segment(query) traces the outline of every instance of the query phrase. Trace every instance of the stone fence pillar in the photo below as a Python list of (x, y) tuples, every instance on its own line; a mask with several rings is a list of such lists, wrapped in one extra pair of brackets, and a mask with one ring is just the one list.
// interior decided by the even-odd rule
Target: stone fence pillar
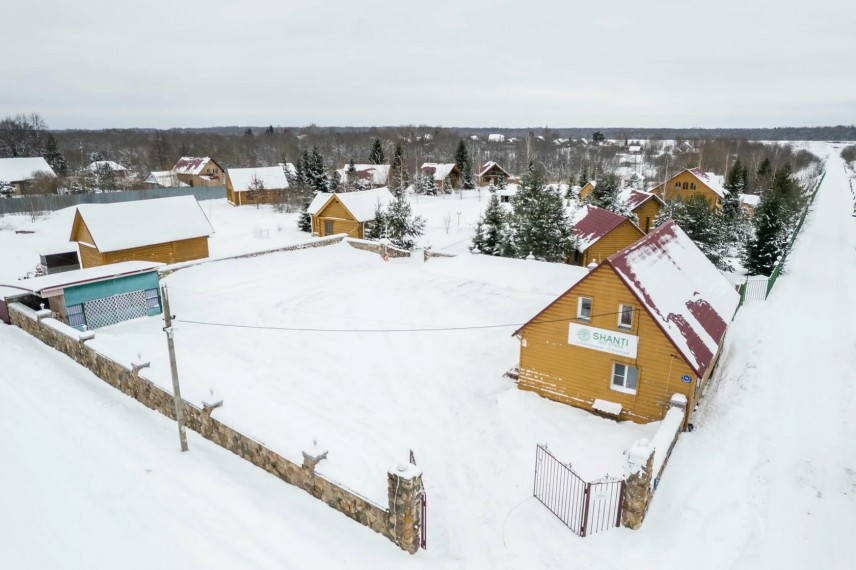
[(414, 554), (420, 547), (421, 516), (420, 501), (422, 492), (422, 470), (415, 465), (403, 463), (388, 471), (388, 491), (389, 511), (388, 528), (391, 539), (401, 548), (409, 553)]
[(623, 501), (622, 516), (622, 526), (634, 529), (640, 528), (644, 519), (653, 493), (652, 484), (653, 471), (654, 447), (648, 440), (643, 438), (634, 443), (628, 453), (628, 473)]

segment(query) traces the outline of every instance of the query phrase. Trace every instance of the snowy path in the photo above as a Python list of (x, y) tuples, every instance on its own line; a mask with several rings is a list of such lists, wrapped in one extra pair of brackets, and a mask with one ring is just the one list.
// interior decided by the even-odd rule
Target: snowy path
[(820, 146), (815, 152), (828, 155), (826, 177), (783, 275), (768, 300), (743, 307), (734, 324), (720, 382), (706, 396), (696, 420), (699, 430), (684, 435), (675, 452), (642, 531), (633, 536), (615, 536), (639, 556), (662, 561), (662, 567), (681, 567), (689, 555), (695, 568), (852, 568), (856, 550), (852, 538), (856, 532), (856, 388), (852, 375), (856, 365), (856, 288), (852, 287), (856, 269), (856, 221), (851, 216), (852, 205), (839, 149)]

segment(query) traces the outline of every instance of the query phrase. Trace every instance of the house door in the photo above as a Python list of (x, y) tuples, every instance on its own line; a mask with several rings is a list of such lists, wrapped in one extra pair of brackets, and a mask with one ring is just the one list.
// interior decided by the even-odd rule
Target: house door
[(324, 234), (325, 236), (329, 236), (334, 234), (334, 222), (333, 220), (325, 219), (324, 222)]
[(141, 290), (84, 302), (83, 307), (87, 328), (92, 329), (100, 328), (128, 320), (146, 316), (148, 312), (145, 291)]

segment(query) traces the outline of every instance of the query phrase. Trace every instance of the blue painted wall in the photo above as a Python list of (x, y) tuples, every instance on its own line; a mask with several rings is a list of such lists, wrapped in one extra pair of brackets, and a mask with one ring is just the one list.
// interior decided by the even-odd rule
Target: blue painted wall
[[(83, 303), (97, 299), (134, 291), (159, 288), (158, 274), (156, 270), (151, 272), (143, 273), (65, 288), (64, 293), (66, 307)], [(160, 306), (156, 309), (149, 309), (149, 315), (156, 315), (161, 313)]]

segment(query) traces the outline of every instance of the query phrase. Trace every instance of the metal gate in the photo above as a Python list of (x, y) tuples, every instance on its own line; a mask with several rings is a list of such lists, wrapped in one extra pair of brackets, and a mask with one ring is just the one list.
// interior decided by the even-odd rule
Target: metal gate
[(135, 318), (147, 316), (147, 305), (145, 291), (141, 290), (128, 293), (120, 294), (85, 302), (83, 306), (87, 328), (92, 329), (100, 328)]
[(766, 299), (768, 288), (768, 277), (761, 275), (756, 276), (748, 276), (745, 285), (745, 300), (746, 302)]
[[(427, 495), (424, 486), (424, 480), (422, 483), (420, 498), (420, 546), (423, 550), (427, 548)], [(410, 463), (416, 465), (415, 457), (413, 451), (410, 449)]]
[(567, 526), (574, 532), (582, 537), (609, 529), (620, 525), (625, 485), (625, 480), (607, 477), (588, 483), (582, 478), (568, 465), (562, 463), (543, 446), (539, 444), (536, 449), (534, 495)]

